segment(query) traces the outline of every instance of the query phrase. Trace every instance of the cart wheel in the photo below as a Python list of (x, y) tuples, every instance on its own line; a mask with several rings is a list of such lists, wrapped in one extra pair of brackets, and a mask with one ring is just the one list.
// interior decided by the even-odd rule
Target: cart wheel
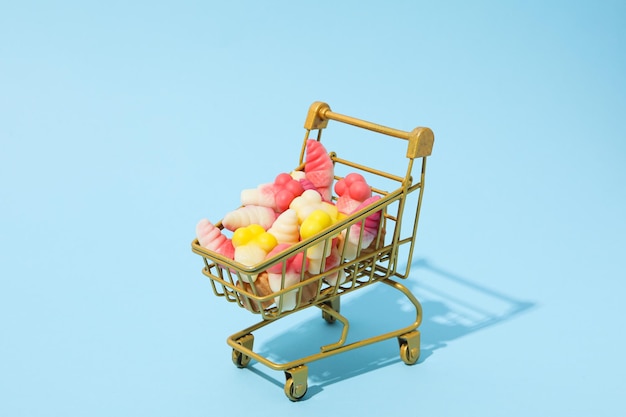
[(403, 361), (408, 365), (413, 365), (418, 361), (420, 354), (420, 333), (417, 331), (413, 331), (398, 338), (400, 346), (400, 356)]
[(410, 349), (408, 345), (409, 344), (402, 344), (400, 347), (400, 356), (403, 361), (408, 365), (412, 365), (416, 363), (419, 358), (419, 351), (416, 350), (418, 349)]
[[(339, 297), (335, 297), (323, 303), (324, 304), (331, 308), (335, 311), (339, 313), (340, 309), (340, 299)], [(336, 322), (336, 318), (333, 316), (327, 313), (326, 311), (322, 310), (322, 318), (328, 323), (332, 324)]]
[(235, 365), (239, 368), (245, 368), (249, 363), (251, 359), (249, 356), (243, 354), (243, 353), (233, 349), (232, 354), (232, 360)]
[(284, 388), (285, 395), (292, 401), (297, 401), (303, 398), (306, 394), (308, 388), (307, 379), (308, 370), (305, 365), (301, 365), (285, 372), (286, 378), (286, 382)]
[(292, 401), (298, 401), (303, 398), (306, 394), (307, 390), (307, 385), (301, 386), (295, 386), (293, 378), (288, 378), (285, 384), (284, 390), (287, 397)]
[[(250, 363), (251, 357), (238, 350), (233, 347), (232, 354), (232, 360), (235, 365), (239, 368), (244, 368)], [(252, 350), (254, 339), (253, 334), (248, 334), (236, 340), (236, 343), (250, 350)]]
[(324, 311), (322, 311), (322, 318), (327, 322), (331, 324), (335, 323), (336, 320), (335, 317), (332, 316)]

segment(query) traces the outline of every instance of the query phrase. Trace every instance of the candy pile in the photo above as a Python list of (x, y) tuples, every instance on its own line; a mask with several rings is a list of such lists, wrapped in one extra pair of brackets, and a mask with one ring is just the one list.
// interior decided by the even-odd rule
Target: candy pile
[[(336, 205), (332, 201), (334, 175), (333, 162), (321, 143), (315, 140), (307, 140), (304, 170), (279, 174), (272, 183), (262, 184), (253, 189), (246, 189), (241, 192), (241, 207), (226, 214), (222, 221), (224, 229), (233, 233), (231, 238), (207, 219), (202, 219), (195, 229), (200, 246), (246, 266), (252, 267), (276, 255), (296, 243), (314, 236), (352, 214), (379, 200), (380, 196), (372, 196), (372, 192), (364, 177), (357, 173), (349, 174), (334, 184), (334, 190), (337, 196)], [(326, 272), (338, 266), (343, 258), (348, 260), (356, 258), (359, 247), (366, 250), (376, 239), (381, 219), (381, 213), (377, 212), (365, 218), (363, 226), (360, 221), (338, 235), (305, 250), (306, 256), (301, 252), (257, 275), (241, 275), (237, 285), (246, 290), (262, 296), (268, 295), (299, 283), (301, 278)], [(297, 290), (288, 291), (280, 297), (275, 297), (274, 302), (285, 311), (293, 310), (300, 303), (305, 303), (314, 298), (318, 289), (318, 284), (314, 282), (303, 287), (300, 296)], [(343, 269), (325, 276), (324, 280), (331, 286), (344, 280)], [(253, 311), (258, 311), (258, 306), (244, 299), (245, 307)], [(272, 305), (271, 301), (260, 307), (266, 308)], [(253, 283), (255, 291), (250, 291)]]

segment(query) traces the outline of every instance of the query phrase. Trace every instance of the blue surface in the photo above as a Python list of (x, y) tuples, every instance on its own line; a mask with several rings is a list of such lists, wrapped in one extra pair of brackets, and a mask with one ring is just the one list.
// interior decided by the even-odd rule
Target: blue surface
[[(173, 416), (276, 414), (320, 415), (330, 410), (418, 415), (543, 416), (614, 416), (626, 413), (622, 395), (626, 388), (623, 324), (626, 146), (623, 119), (626, 112), (625, 2), (184, 2), (161, 3), (3, 2), (0, 13), (0, 416)], [(283, 375), (255, 363), (245, 371), (233, 367), (225, 337), (253, 323), (256, 317), (213, 296), (190, 245), (196, 223), (202, 216), (216, 220), (238, 203), (239, 191), (270, 179), (296, 164), (307, 107), (315, 100), (327, 101), (335, 111), (405, 130), (421, 125), (432, 127), (437, 137), (429, 164), (415, 260), (408, 286), (422, 301), (425, 313), (420, 363), (409, 368), (400, 361), (394, 339), (310, 364), (308, 396), (300, 403), (290, 403), (282, 393)], [(341, 310), (352, 315), (352, 338), (412, 320), (400, 296), (383, 286), (360, 291), (346, 299)], [(337, 332), (308, 310), (270, 326), (258, 348), (280, 358), (299, 354), (299, 346), (318, 346)], [(396, 155), (378, 147), (380, 160), (392, 164)], [(354, 147), (355, 159), (371, 155), (372, 147)]]

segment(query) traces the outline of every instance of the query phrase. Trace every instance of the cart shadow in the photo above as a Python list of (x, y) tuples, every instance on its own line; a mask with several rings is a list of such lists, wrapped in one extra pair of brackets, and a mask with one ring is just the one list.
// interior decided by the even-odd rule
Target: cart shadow
[[(415, 283), (410, 279), (402, 282), (416, 295), (423, 308), (423, 321), (419, 328), (421, 335), (421, 352), (418, 364), (427, 360), (438, 350), (447, 346), (450, 342), (488, 327), (505, 322), (532, 308), (535, 304), (518, 300), (437, 267), (421, 258), (411, 264), (411, 276), (417, 278)], [(386, 285), (373, 285), (341, 298), (341, 314), (348, 318), (350, 324), (347, 343), (358, 341), (397, 330), (409, 325), (415, 320), (416, 314), (414, 307), (403, 294)], [(397, 339), (393, 338), (307, 363), (309, 388), (304, 400), (322, 391), (326, 386), (392, 365), (401, 363)], [(266, 340), (259, 340), (258, 354), (277, 363), (284, 363), (318, 353), (320, 346), (336, 342), (341, 336), (342, 325), (338, 323), (328, 324), (320, 315), (316, 317), (309, 318), (290, 327)], [(284, 380), (279, 381), (264, 373), (265, 367), (253, 361), (248, 369), (280, 387), (284, 386)]]

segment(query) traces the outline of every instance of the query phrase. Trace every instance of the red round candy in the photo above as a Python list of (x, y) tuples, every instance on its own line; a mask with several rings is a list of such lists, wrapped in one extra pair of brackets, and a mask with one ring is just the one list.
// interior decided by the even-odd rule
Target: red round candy
[(304, 191), (302, 184), (298, 181), (294, 179), (293, 179), (285, 184), (285, 189), (290, 191), (296, 197), (301, 195)]
[(349, 188), (349, 195), (353, 200), (363, 201), (370, 197), (371, 197), (371, 189), (365, 181), (356, 181), (351, 184)]
[(281, 173), (275, 178), (274, 183), (276, 185), (282, 185), (286, 184), (292, 180), (292, 176), (287, 173)]
[(343, 179), (336, 182), (335, 185), (334, 190), (335, 188), (335, 192), (338, 196), (342, 196), (346, 192), (347, 186), (346, 181)]
[(286, 211), (293, 200), (296, 196), (292, 192), (287, 189), (283, 189), (275, 194), (275, 198), (276, 206), (279, 212)]
[(345, 178), (346, 183), (349, 185), (353, 184), (355, 182), (366, 182), (364, 177), (360, 174), (356, 173), (349, 173)]

